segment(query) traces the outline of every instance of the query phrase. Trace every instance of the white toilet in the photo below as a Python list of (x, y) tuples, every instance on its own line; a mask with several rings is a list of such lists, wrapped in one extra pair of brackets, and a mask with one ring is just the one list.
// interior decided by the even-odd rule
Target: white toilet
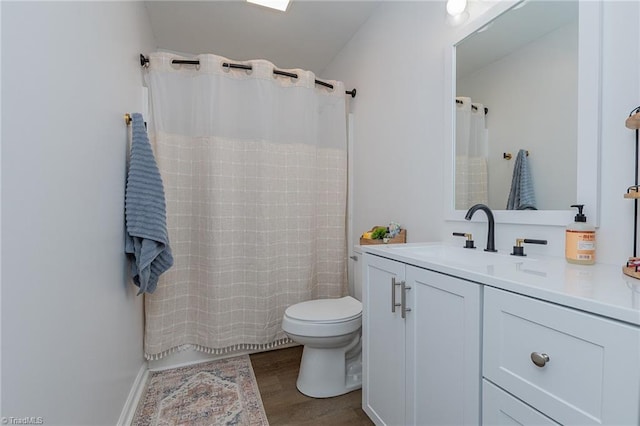
[[(362, 382), (361, 337), (362, 313), (362, 305), (360, 301), (350, 296), (337, 299), (323, 299), (306, 301), (287, 307), (283, 319), (282, 328), (293, 341), (304, 345), (303, 353), (297, 383), (298, 390), (307, 396), (319, 398), (338, 396), (361, 388)], [(360, 265), (356, 263), (354, 270), (354, 293), (356, 297), (361, 297)]]

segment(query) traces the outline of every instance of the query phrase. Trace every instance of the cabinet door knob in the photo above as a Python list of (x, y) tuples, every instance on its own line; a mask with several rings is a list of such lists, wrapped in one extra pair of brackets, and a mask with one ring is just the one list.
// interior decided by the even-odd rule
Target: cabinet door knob
[(546, 364), (546, 363), (550, 361), (550, 357), (546, 354), (544, 353), (532, 352), (531, 355), (531, 359), (534, 364), (538, 367), (543, 368)]

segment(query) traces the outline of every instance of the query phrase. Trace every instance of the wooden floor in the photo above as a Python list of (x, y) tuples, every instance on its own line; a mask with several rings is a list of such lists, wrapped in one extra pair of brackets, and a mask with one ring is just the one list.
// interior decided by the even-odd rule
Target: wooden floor
[(254, 354), (250, 356), (267, 417), (271, 426), (286, 425), (316, 425), (320, 426), (331, 425), (374, 425), (361, 409), (362, 399), (362, 391), (360, 390), (336, 397), (319, 399), (307, 397), (297, 390), (296, 383), (302, 351), (302, 346)]

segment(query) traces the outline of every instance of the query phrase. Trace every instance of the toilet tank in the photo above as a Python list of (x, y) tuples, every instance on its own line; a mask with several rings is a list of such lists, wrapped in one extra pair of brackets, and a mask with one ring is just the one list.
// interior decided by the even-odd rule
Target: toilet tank
[(351, 281), (349, 284), (349, 291), (350, 295), (360, 301), (362, 301), (362, 297), (363, 263), (363, 253), (360, 246), (356, 245), (353, 249), (353, 254), (350, 259), (350, 266), (352, 269), (352, 274), (349, 274)]

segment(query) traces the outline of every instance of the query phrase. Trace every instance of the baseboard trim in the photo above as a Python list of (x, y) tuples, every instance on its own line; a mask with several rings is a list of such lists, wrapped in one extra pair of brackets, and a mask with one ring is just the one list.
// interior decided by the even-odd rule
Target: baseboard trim
[(146, 386), (149, 374), (147, 363), (145, 362), (141, 367), (135, 379), (131, 389), (123, 407), (120, 417), (117, 424), (119, 426), (130, 426), (133, 420), (138, 404)]

